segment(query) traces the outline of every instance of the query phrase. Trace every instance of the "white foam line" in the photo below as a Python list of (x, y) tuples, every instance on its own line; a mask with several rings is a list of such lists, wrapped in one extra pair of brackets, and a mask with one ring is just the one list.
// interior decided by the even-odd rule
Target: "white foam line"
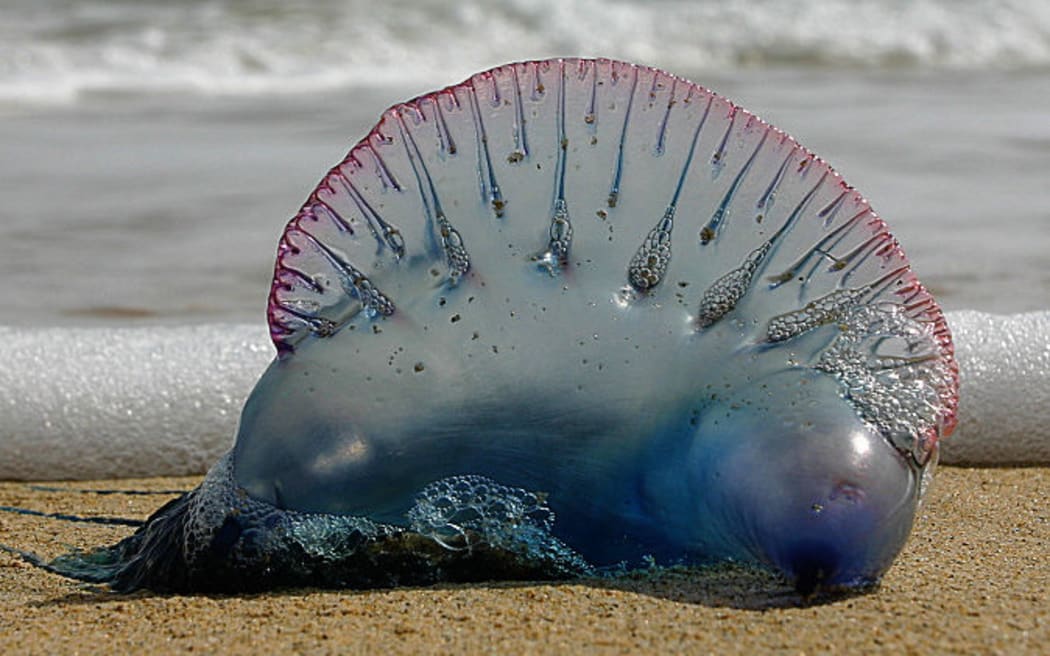
[[(231, 447), (243, 401), (274, 354), (264, 326), (215, 324), (183, 327), (0, 329), (0, 480), (50, 480), (200, 474)], [(944, 444), (941, 461), (953, 464), (1050, 463), (1050, 312), (1002, 316), (970, 311), (948, 313), (961, 370), (960, 426)]]
[(941, 461), (950, 464), (987, 464), (996, 465), (1050, 463), (1050, 310), (1012, 315), (997, 315), (974, 311), (947, 312), (960, 369), (960, 395), (959, 424), (954, 434), (943, 443)]
[(187, 327), (0, 329), (0, 479), (41, 480), (180, 475), (203, 472), (231, 446), (244, 399), (274, 354), (264, 325), (203, 325)]

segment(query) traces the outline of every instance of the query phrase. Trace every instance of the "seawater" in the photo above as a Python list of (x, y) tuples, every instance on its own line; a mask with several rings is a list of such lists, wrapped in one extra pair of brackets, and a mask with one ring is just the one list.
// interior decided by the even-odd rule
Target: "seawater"
[(385, 107), (506, 61), (562, 55), (603, 55), (658, 66), (714, 89), (788, 132), (827, 160), (869, 199), (903, 244), (917, 271), (945, 307), (1014, 312), (1050, 308), (1050, 119), (1050, 5), (1040, 0), (873, 2), (859, 7), (845, 0), (803, 0), (799, 2), (504, 2), (467, 0), (452, 7), (436, 2), (280, 2), (45, 0), (7, 4), (0, 22), (0, 297), (0, 324), (25, 326), (262, 321), (274, 253), (281, 229), (320, 178), (375, 122)]

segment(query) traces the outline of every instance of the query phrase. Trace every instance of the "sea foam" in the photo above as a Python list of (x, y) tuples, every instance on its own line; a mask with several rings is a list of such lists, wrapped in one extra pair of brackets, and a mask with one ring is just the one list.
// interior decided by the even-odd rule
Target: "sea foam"
[[(200, 474), (232, 446), (243, 401), (275, 352), (262, 325), (211, 324), (183, 327), (0, 329), (0, 457), (0, 479), (29, 480), (77, 479)], [(953, 464), (997, 464), (1050, 463), (1050, 428), (1045, 409), (1050, 403), (1050, 311), (1004, 316), (971, 311), (948, 313), (961, 372), (960, 424), (955, 433), (943, 443), (942, 462)]]
[(947, 312), (960, 370), (959, 425), (954, 434), (943, 443), (941, 462), (953, 464), (991, 464), (1050, 463), (1050, 420), (1047, 409), (1050, 405), (1050, 311), (1007, 315), (996, 315), (973, 311)]
[(3, 362), (0, 378), (0, 479), (40, 480), (127, 477), (203, 473), (231, 446), (243, 401), (274, 353), (264, 326), (211, 324), (184, 327), (0, 329), (0, 352)]

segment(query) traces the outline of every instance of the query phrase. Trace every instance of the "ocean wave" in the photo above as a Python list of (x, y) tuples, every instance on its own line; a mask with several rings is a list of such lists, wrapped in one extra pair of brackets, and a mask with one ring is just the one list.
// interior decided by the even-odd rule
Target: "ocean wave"
[(902, 68), (982, 70), (1050, 69), (1050, 4), (1042, 0), (884, 0), (862, 4), (846, 0), (758, 0), (621, 2), (538, 0), (463, 0), (452, 5), (434, 0), (342, 1), (268, 0), (250, 3), (227, 0), (185, 0), (181, 2), (100, 0), (41, 0), (8, 4), (0, 30), (0, 102), (70, 102), (92, 94), (161, 92), (243, 96), (320, 91), (372, 85), (441, 85), (505, 61), (563, 55), (605, 56), (633, 60), (687, 74), (713, 70), (791, 66), (858, 69)]

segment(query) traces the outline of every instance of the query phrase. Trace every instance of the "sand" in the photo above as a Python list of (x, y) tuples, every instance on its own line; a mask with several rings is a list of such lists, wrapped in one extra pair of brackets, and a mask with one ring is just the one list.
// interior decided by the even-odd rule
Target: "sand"
[[(584, 652), (793, 653), (1045, 653), (1050, 643), (1050, 467), (1009, 469), (942, 468), (907, 547), (875, 593), (805, 603), (774, 579), (730, 569), (708, 572), (672, 570), (614, 579), (558, 583), (499, 583), (372, 591), (293, 590), (251, 595), (160, 595), (148, 592), (120, 595), (63, 579), (32, 567), (0, 551), (0, 654), (188, 652), (227, 653), (563, 653)], [(132, 530), (2, 513), (0, 517), (0, 542), (54, 556), (68, 545), (87, 547), (118, 539)], [(143, 518), (170, 496), (95, 495), (41, 491), (20, 483), (0, 483), (0, 503), (42, 510)], [(161, 490), (191, 488), (196, 478), (77, 482), (76, 488)]]

